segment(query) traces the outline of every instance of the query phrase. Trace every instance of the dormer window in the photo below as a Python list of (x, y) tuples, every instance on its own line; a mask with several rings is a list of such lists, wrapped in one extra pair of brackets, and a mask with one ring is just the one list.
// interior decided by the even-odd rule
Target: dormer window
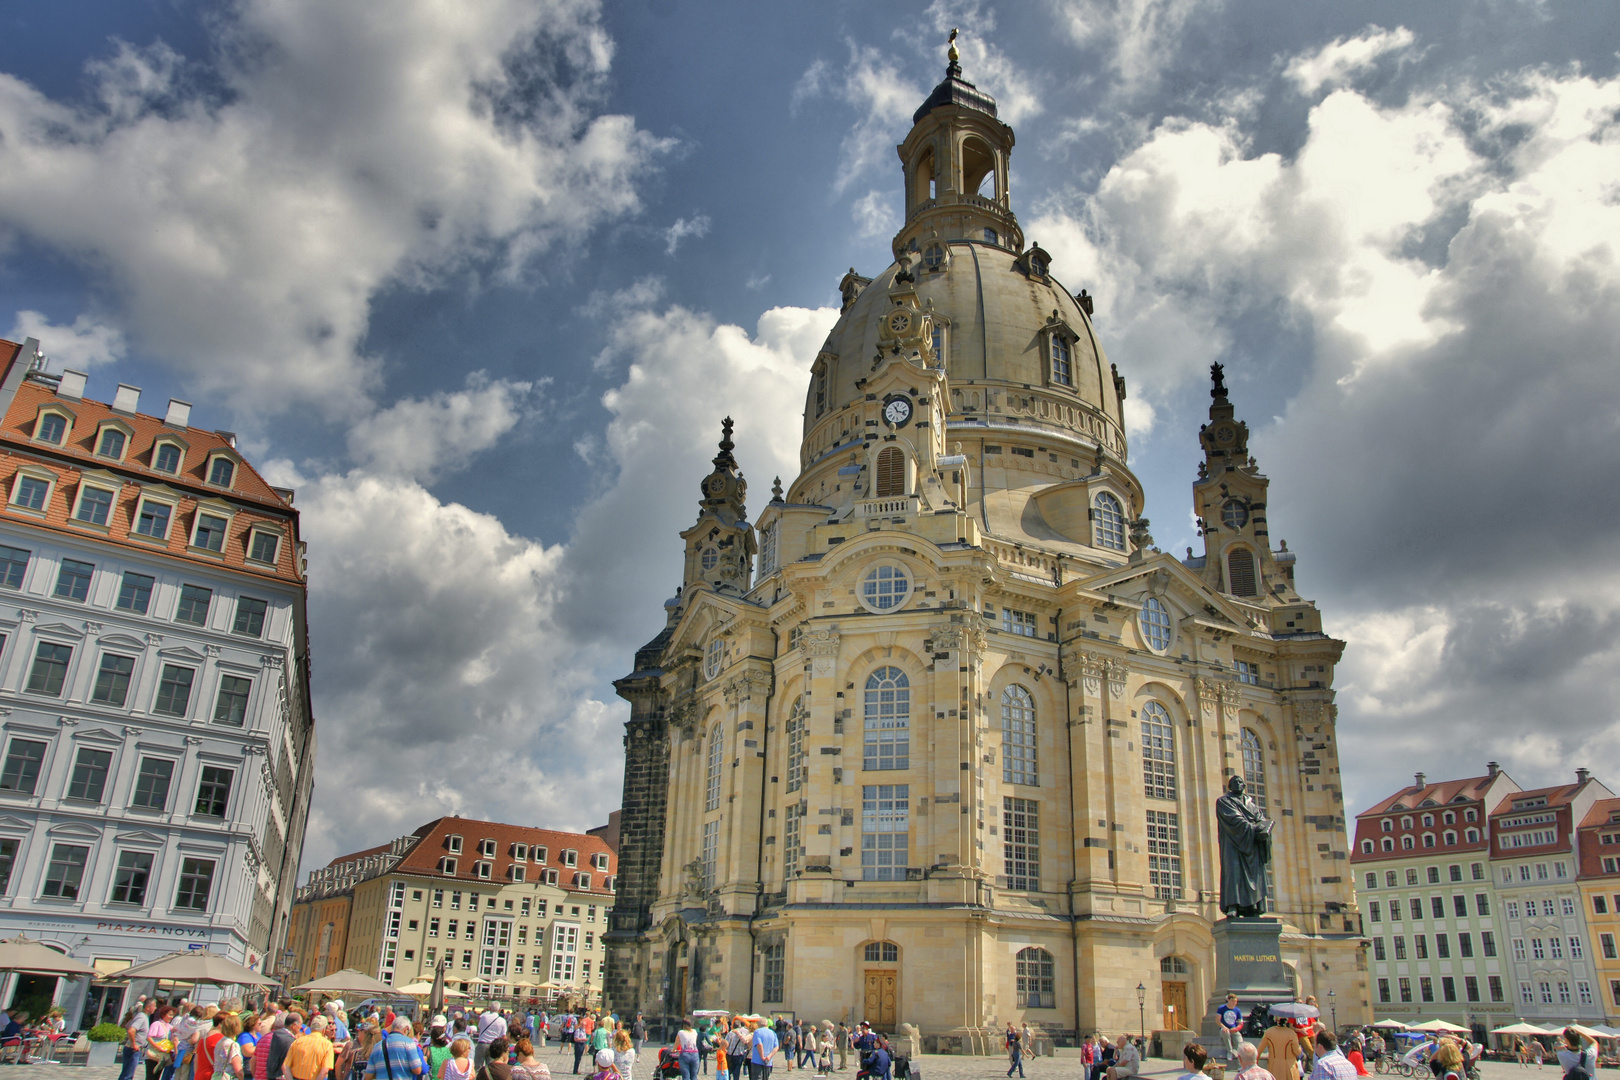
[(480, 841), (480, 854), (485, 858), (494, 858), (496, 854), (496, 840), (486, 838)]
[(248, 553), (248, 560), (273, 566), (277, 561), (279, 551), (280, 533), (267, 528), (254, 527), (251, 531)]
[(492, 872), (492, 866), (490, 862), (481, 860), (476, 862), (474, 867), (476, 876), (481, 879), (490, 879)]
[(80, 483), (78, 492), (77, 505), (73, 511), (73, 519), (78, 523), (104, 527), (108, 525), (119, 485), (110, 479), (106, 486), (91, 482), (87, 476)]
[(1092, 512), (1095, 546), (1120, 551), (1126, 551), (1125, 539), (1124, 518), (1121, 502), (1110, 492), (1098, 492), (1093, 501)]
[(572, 849), (568, 849), (561, 852), (561, 861), (564, 866), (571, 867), (577, 866), (578, 852)]
[(946, 249), (942, 244), (935, 242), (929, 244), (922, 253), (922, 261), (927, 270), (936, 272), (944, 269), (947, 261)]
[(528, 848), (526, 844), (514, 844), (512, 847), (512, 856), (515, 861), (526, 861), (528, 856)]
[(212, 460), (210, 465), (208, 482), (212, 485), (225, 488), (231, 487), (236, 469), (235, 463), (228, 457), (221, 455), (217, 455)]
[(1060, 332), (1053, 332), (1051, 336), (1051, 379), (1054, 384), (1073, 387), (1072, 353), (1070, 343), (1066, 336)]
[(118, 428), (108, 425), (102, 428), (98, 442), (96, 453), (100, 456), (116, 460), (122, 460), (127, 442), (126, 433)]
[(157, 471), (174, 474), (179, 472), (183, 458), (183, 453), (180, 447), (172, 442), (159, 442), (153, 449), (152, 467)]
[(37, 419), (34, 437), (36, 441), (58, 445), (62, 445), (65, 440), (69, 426), (68, 417), (58, 412), (44, 412)]
[(218, 513), (199, 509), (196, 517), (191, 547), (216, 553), (222, 553), (229, 526), (229, 518)]
[(458, 859), (446, 856), (441, 858), (438, 863), (438, 869), (441, 873), (452, 876), (457, 873)]
[(462, 836), (456, 834), (452, 834), (446, 837), (446, 848), (450, 853), (458, 854), (462, 852), (463, 842)]
[(174, 509), (170, 504), (144, 495), (140, 500), (134, 530), (136, 534), (155, 540), (166, 540), (169, 525)]
[(999, 245), (999, 233), (993, 228), (986, 227), (983, 231), (983, 241), (992, 245)]
[(526, 875), (526, 868), (520, 865), (513, 865), (509, 867), (508, 875), (511, 881), (520, 883), (525, 881)]
[(534, 846), (532, 853), (533, 861), (544, 864), (547, 860), (548, 849), (542, 846)]
[(576, 873), (574, 876), (574, 885), (578, 888), (587, 890), (591, 888), (591, 882), (592, 876), (588, 873)]
[(43, 515), (48, 504), (54, 482), (54, 475), (40, 469), (27, 469), (19, 471), (14, 480), (10, 501), (13, 507)]
[(592, 864), (595, 869), (602, 871), (606, 871), (609, 866), (609, 857), (607, 854), (599, 853), (592, 856)]

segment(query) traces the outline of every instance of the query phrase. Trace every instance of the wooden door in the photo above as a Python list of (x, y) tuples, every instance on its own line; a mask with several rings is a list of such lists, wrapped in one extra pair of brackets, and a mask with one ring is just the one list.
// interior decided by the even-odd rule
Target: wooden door
[(1189, 1029), (1189, 1018), (1187, 1014), (1187, 984), (1179, 982), (1162, 982), (1162, 997), (1164, 1005), (1164, 1028), (1171, 1030), (1182, 1030)]
[(897, 1014), (897, 972), (892, 970), (867, 970), (865, 974), (864, 1019), (870, 1021), (876, 1029), (886, 1032), (893, 1032)]

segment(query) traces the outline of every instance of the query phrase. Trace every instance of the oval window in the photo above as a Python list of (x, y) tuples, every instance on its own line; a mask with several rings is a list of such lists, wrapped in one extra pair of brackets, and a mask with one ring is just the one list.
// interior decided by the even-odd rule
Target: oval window
[(1171, 640), (1171, 620), (1168, 608), (1156, 597), (1148, 597), (1138, 618), (1144, 638), (1149, 646), (1156, 651), (1162, 651), (1168, 648)]

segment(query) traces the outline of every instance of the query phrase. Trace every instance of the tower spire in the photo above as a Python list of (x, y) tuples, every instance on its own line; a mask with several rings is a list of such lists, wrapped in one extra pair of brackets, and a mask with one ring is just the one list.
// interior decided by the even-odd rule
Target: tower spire
[(948, 39), (948, 55), (947, 78), (960, 78), (962, 74), (962, 69), (959, 62), (960, 54), (956, 42), (959, 32), (957, 28), (951, 28)]

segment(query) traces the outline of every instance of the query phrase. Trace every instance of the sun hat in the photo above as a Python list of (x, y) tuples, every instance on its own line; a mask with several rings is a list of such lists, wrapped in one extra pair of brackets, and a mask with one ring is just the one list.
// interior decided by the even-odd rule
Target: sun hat
[(614, 1065), (614, 1056), (612, 1051), (604, 1049), (598, 1052), (595, 1057), (596, 1065), (600, 1068), (606, 1068)]

